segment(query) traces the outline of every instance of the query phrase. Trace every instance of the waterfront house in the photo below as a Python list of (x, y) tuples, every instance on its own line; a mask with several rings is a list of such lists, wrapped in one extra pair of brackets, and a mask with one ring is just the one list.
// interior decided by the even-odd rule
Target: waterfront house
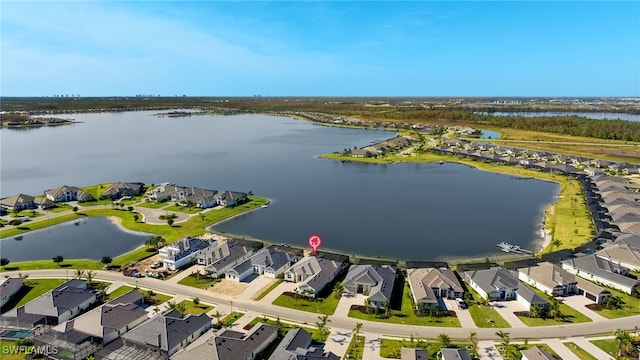
[(512, 273), (505, 269), (500, 267), (496, 267), (488, 269), (468, 271), (463, 273), (463, 279), (484, 298), (491, 301), (495, 301), (516, 300), (528, 308), (534, 304), (538, 304), (544, 307), (548, 305), (547, 301), (518, 280)]
[(34, 197), (29, 195), (23, 194), (18, 194), (16, 195), (0, 199), (0, 207), (4, 209), (16, 211), (20, 211), (26, 209), (33, 209), (37, 207)]
[(344, 291), (348, 293), (359, 294), (364, 294), (368, 296), (369, 304), (379, 308), (384, 308), (385, 303), (390, 302), (396, 275), (396, 267), (389, 265), (355, 265), (351, 266), (343, 282)]
[(196, 257), (197, 264), (205, 266), (204, 271), (209, 276), (215, 278), (223, 276), (229, 270), (240, 263), (246, 260), (254, 254), (255, 250), (253, 247), (240, 245), (234, 240), (228, 240), (212, 248), (202, 250)]
[(253, 274), (260, 275), (264, 275), (270, 278), (275, 278), (286, 271), (298, 258), (284, 251), (278, 251), (273, 247), (269, 247), (258, 251), (248, 259), (237, 265), (225, 273), (226, 279), (237, 282), (241, 282), (249, 276)]
[(624, 292), (631, 295), (639, 285), (639, 281), (626, 276), (629, 272), (629, 269), (600, 257), (593, 254), (591, 255), (585, 255), (562, 261), (562, 268), (585, 279), (605, 285)]
[(21, 306), (12, 309), (2, 315), (2, 325), (29, 329), (39, 325), (56, 325), (73, 318), (79, 315), (97, 301), (97, 293), (89, 289), (85, 280), (72, 279), (48, 292)]
[(19, 292), (23, 285), (23, 281), (22, 278), (9, 277), (5, 279), (0, 282), (0, 307), (2, 307), (9, 302), (10, 299), (18, 292)]
[(195, 347), (177, 353), (170, 358), (173, 360), (189, 360), (196, 359), (219, 360), (245, 360), (264, 359), (263, 352), (270, 344), (276, 340), (278, 333), (278, 328), (274, 326), (261, 323), (257, 323), (246, 333), (229, 329), (221, 329), (206, 341)]
[(422, 310), (426, 308), (439, 306), (439, 299), (446, 298), (451, 299), (463, 297), (464, 291), (462, 286), (453, 271), (448, 268), (411, 268), (407, 269), (407, 276), (412, 295), (417, 309)]
[(640, 249), (634, 249), (626, 245), (618, 244), (620, 245), (614, 245), (608, 246), (596, 252), (595, 255), (601, 258), (617, 264), (633, 271), (640, 271)]
[(54, 202), (62, 202), (77, 201), (82, 202), (95, 200), (92, 195), (87, 193), (78, 187), (64, 185), (54, 189), (47, 190), (43, 193), (48, 199)]
[(555, 296), (566, 296), (578, 293), (578, 289), (576, 277), (559, 266), (548, 262), (542, 262), (535, 266), (520, 268), (518, 271), (518, 279), (544, 292), (545, 294)]
[(610, 291), (592, 282), (582, 278), (578, 277), (575, 279), (577, 280), (578, 294), (579, 294), (596, 303), (601, 304), (605, 303), (606, 299), (612, 295)]
[(112, 184), (100, 195), (100, 199), (110, 199), (114, 200), (119, 199), (124, 196), (136, 196), (141, 195), (144, 190), (144, 183), (136, 182), (117, 182)]
[(269, 360), (338, 360), (341, 358), (332, 352), (326, 352), (320, 347), (312, 347), (312, 339), (311, 334), (302, 328), (298, 327), (288, 331), (269, 358)]
[(175, 310), (155, 315), (106, 346), (95, 354), (96, 359), (118, 360), (125, 359), (167, 359), (177, 352), (193, 342), (211, 328), (211, 318), (205, 314), (195, 315), (191, 314), (185, 315)]
[(45, 197), (34, 198), (34, 202), (36, 206), (37, 207), (43, 209), (47, 209), (51, 208), (56, 207), (56, 203)]
[(199, 254), (217, 246), (217, 241), (197, 238), (186, 237), (172, 244), (165, 246), (159, 250), (159, 255), (165, 268), (172, 270), (179, 269), (195, 261)]
[(362, 158), (369, 158), (374, 157), (377, 155), (376, 154), (370, 151), (363, 149), (351, 149), (347, 154), (348, 156)]
[(101, 306), (52, 328), (48, 331), (35, 337), (34, 341), (36, 346), (47, 346), (56, 347), (59, 351), (68, 354), (73, 354), (73, 358), (84, 359), (91, 355), (120, 336), (148, 319), (148, 314), (143, 307), (144, 297), (139, 291), (135, 289)]
[(240, 205), (248, 201), (248, 197), (246, 193), (242, 192), (229, 191), (225, 191), (215, 195), (215, 202), (220, 205), (227, 207), (232, 207)]
[(306, 256), (284, 272), (284, 280), (297, 283), (303, 283), (297, 287), (295, 291), (306, 296), (315, 297), (329, 284), (333, 281), (338, 274), (344, 269), (344, 263), (339, 263), (336, 261), (314, 256)]

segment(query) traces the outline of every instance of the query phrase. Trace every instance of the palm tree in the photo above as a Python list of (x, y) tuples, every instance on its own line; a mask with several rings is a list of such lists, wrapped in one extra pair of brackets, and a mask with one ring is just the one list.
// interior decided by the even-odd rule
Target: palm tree
[(356, 339), (354, 343), (354, 347), (357, 347), (358, 345), (357, 338), (361, 329), (363, 325), (363, 323), (357, 322), (353, 330), (353, 335), (355, 339)]
[(390, 300), (385, 300), (383, 303), (384, 312), (384, 316), (386, 317), (389, 316), (390, 308), (391, 308), (391, 304)]
[(335, 298), (341, 298), (342, 294), (343, 296), (344, 288), (342, 282), (336, 282), (333, 289), (334, 294)]
[(74, 273), (75, 277), (75, 278), (80, 279), (84, 277), (84, 270), (80, 269), (76, 269)]
[(316, 326), (320, 334), (320, 341), (324, 343), (325, 337), (329, 331), (327, 327), (327, 323), (331, 321), (328, 316), (329, 315), (322, 315), (324, 316), (320, 316), (317, 318), (321, 321), (315, 323)]
[(561, 312), (560, 306), (560, 302), (556, 299), (552, 297), (549, 302), (548, 307), (548, 315), (554, 319), (557, 319), (563, 317), (562, 310)]
[(175, 310), (181, 313), (181, 314), (185, 314), (187, 305), (185, 302), (182, 302), (175, 305)]
[(543, 317), (544, 309), (544, 307), (539, 303), (532, 303), (530, 307), (529, 316), (533, 318), (538, 318)]
[(560, 246), (562, 245), (562, 241), (558, 239), (554, 239), (552, 242), (552, 245), (556, 247), (556, 251), (558, 251), (559, 247)]
[(216, 310), (216, 311), (213, 315), (216, 319), (216, 326), (219, 327), (220, 325), (220, 320), (223, 315), (220, 311)]
[(617, 329), (615, 332), (615, 338), (618, 343), (618, 358), (622, 357), (623, 351), (624, 350), (626, 354), (627, 349), (628, 350), (632, 343), (632, 338), (629, 332), (623, 329)]
[(91, 270), (87, 270), (85, 273), (85, 278), (87, 282), (88, 285), (91, 285), (93, 278), (95, 274), (95, 272)]
[(478, 338), (477, 333), (472, 331), (472, 332), (469, 333), (469, 340), (473, 348), (474, 355), (478, 356)]
[(170, 301), (172, 300), (166, 302), (168, 311), (169, 310), (175, 310), (177, 305), (175, 301)]
[(452, 341), (450, 337), (446, 334), (443, 333), (438, 336), (441, 346), (441, 348), (447, 348), (451, 346), (452, 346)]

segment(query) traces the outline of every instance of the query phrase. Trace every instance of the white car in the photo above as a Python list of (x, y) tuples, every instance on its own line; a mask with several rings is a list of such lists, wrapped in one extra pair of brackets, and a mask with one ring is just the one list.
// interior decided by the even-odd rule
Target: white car
[(456, 298), (455, 300), (458, 305), (459, 308), (461, 309), (465, 309), (468, 307), (462, 298)]
[(162, 267), (162, 263), (157, 261), (155, 262), (153, 262), (150, 266), (151, 269), (156, 269)]

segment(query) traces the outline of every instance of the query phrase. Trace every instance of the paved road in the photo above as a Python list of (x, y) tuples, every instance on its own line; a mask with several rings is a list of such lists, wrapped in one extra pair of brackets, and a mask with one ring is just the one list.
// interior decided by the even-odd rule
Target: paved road
[[(199, 297), (202, 301), (254, 312), (300, 323), (309, 325), (317, 321), (317, 314), (272, 305), (261, 301), (257, 302), (246, 299), (233, 299), (207, 291), (171, 283), (151, 278), (143, 278), (137, 279), (125, 277), (119, 272), (96, 271), (95, 280), (120, 281), (161, 292), (179, 294), (188, 298)], [(439, 334), (445, 332), (454, 339), (467, 339), (470, 331), (475, 331), (480, 340), (497, 340), (496, 328), (452, 328), (430, 327), (382, 323), (358, 320), (341, 316), (331, 316), (330, 321), (332, 330), (350, 332), (355, 326), (356, 321), (363, 322), (362, 332), (409, 337), (417, 334), (421, 337), (437, 338)], [(631, 330), (640, 323), (640, 315), (637, 316), (586, 323), (539, 327), (513, 328), (504, 330), (510, 333), (511, 339), (540, 339), (574, 337), (589, 335), (611, 334), (618, 328)], [(62, 269), (38, 270), (24, 272), (34, 278), (41, 277), (53, 277), (62, 278), (66, 277), (66, 271)], [(6, 272), (2, 275), (17, 276), (19, 272)]]

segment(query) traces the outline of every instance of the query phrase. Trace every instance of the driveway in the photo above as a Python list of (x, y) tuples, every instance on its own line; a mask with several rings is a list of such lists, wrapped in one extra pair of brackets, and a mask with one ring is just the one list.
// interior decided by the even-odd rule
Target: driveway
[(493, 341), (478, 341), (478, 350), (480, 359), (487, 360), (502, 360), (502, 358), (497, 350)]
[(470, 314), (468, 309), (460, 309), (456, 301), (451, 299), (443, 299), (446, 306), (448, 310), (455, 311), (457, 317), (460, 322), (462, 328), (475, 328), (477, 327)]
[(575, 296), (571, 296), (562, 298), (564, 303), (593, 320), (594, 321), (606, 321), (606, 318), (591, 310), (586, 307), (586, 305), (593, 304), (594, 302), (590, 300), (583, 296), (573, 295)]
[(333, 316), (338, 316), (347, 317), (350, 309), (352, 305), (364, 305), (365, 303), (366, 296), (362, 294), (343, 294), (335, 311)]
[(503, 301), (497, 302), (491, 302), (491, 306), (510, 324), (512, 328), (526, 328), (528, 327), (513, 313), (519, 311), (530, 311), (525, 306), (517, 301)]

